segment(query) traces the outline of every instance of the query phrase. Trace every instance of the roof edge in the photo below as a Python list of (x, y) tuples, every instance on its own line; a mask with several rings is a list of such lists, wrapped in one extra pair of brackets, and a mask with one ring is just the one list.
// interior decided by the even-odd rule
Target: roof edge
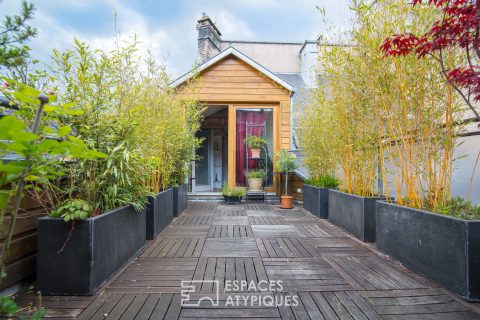
[(186, 81), (192, 78), (197, 72), (201, 72), (212, 65), (223, 59), (229, 55), (233, 55), (240, 59), (258, 71), (264, 74), (277, 83), (291, 92), (295, 92), (294, 86), (282, 79), (274, 73), (255, 61), (250, 58), (233, 47), (230, 46), (216, 55), (211, 58), (170, 83), (169, 86), (174, 88), (180, 85)]

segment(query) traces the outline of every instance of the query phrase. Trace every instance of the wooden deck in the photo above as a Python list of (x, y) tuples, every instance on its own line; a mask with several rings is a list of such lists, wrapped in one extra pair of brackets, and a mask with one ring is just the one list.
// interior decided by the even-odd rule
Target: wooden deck
[[(43, 304), (51, 318), (106, 319), (287, 319), (433, 319), (437, 320), (480, 319), (477, 307), (460, 300), (431, 282), (390, 259), (376, 253), (371, 247), (359, 242), (326, 221), (318, 219), (302, 209), (281, 210), (274, 206), (259, 204), (227, 206), (216, 203), (192, 202), (186, 211), (105, 287), (93, 297), (43, 297)], [(224, 291), (228, 280), (244, 280), (258, 284), (263, 280), (281, 281), (284, 289), (265, 292), (243, 289), (238, 292)], [(190, 303), (198, 301), (198, 306), (181, 306), (181, 280), (209, 280), (195, 286), (196, 292), (190, 294)], [(281, 301), (296, 295), (299, 302), (296, 306), (273, 306), (268, 303), (272, 297)], [(250, 302), (232, 306), (228, 298), (238, 293)], [(33, 294), (25, 293), (17, 300), (25, 307), (34, 300)], [(216, 297), (218, 285), (218, 307), (202, 297)], [(271, 298), (262, 300), (266, 295)]]

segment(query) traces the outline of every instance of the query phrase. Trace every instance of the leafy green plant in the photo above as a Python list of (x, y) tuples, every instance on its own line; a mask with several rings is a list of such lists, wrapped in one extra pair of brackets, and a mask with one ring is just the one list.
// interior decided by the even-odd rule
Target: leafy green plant
[(297, 163), (296, 162), (296, 155), (285, 150), (281, 150), (283, 151), (275, 153), (277, 171), (282, 172), (291, 172), (295, 171), (298, 167)]
[[(330, 175), (339, 170), (341, 182), (340, 187), (343, 191), (364, 196), (371, 196), (381, 192), (390, 198), (396, 198), (399, 203), (416, 208), (429, 208), (433, 211), (449, 199), (450, 193), (455, 136), (460, 128), (456, 125), (460, 107), (458, 98), (443, 77), (437, 61), (429, 55), (422, 59), (413, 56), (386, 57), (380, 48), (387, 34), (422, 34), (438, 17), (439, 11), (429, 6), (415, 6), (413, 12), (409, 3), (399, 0), (391, 1), (379, 0), (373, 6), (369, 0), (353, 1), (352, 9), (356, 20), (355, 28), (345, 34), (352, 46), (330, 46), (326, 43), (319, 46), (319, 63), (322, 67), (322, 77), (301, 128), (301, 141), (305, 143), (305, 162), (312, 176)], [(448, 70), (457, 63), (458, 56), (456, 51), (446, 51), (444, 56)], [(379, 180), (383, 188), (379, 190)]]
[(267, 145), (267, 140), (261, 136), (249, 135), (245, 138), (245, 143), (251, 148), (260, 148), (266, 145)]
[[(30, 310), (26, 312), (16, 304), (13, 298), (9, 296), (0, 296), (0, 317), (9, 319), (13, 317), (18, 318), (22, 320), (36, 320), (44, 318), (47, 314), (45, 310), (41, 307), (37, 307)], [(40, 305), (41, 303), (40, 297), (39, 295)]]
[(285, 195), (288, 195), (288, 178), (290, 172), (294, 172), (298, 167), (298, 165), (296, 162), (296, 155), (292, 153), (289, 153), (285, 150), (281, 150), (283, 151), (275, 153), (277, 171), (286, 173), (285, 186)]
[(255, 170), (250, 170), (246, 172), (246, 177), (249, 179), (264, 179), (267, 177), (267, 173), (265, 170), (261, 169), (253, 169)]
[(19, 308), (17, 304), (10, 297), (4, 296), (0, 296), (0, 315), (4, 315), (11, 316), (15, 314), (17, 312)]
[[(145, 182), (149, 173), (149, 159), (145, 154), (143, 143), (146, 134), (155, 135), (140, 124), (139, 119), (150, 115), (142, 115), (143, 101), (142, 94), (148, 94), (142, 90), (140, 71), (140, 62), (136, 56), (136, 41), (111, 52), (94, 51), (85, 44), (75, 39), (74, 49), (61, 52), (54, 50), (52, 68), (61, 101), (67, 103), (78, 100), (78, 107), (84, 113), (63, 118), (62, 121), (71, 125), (73, 132), (89, 146), (107, 154), (109, 158), (83, 159), (69, 165), (69, 175), (60, 188), (59, 196), (62, 201), (69, 199), (81, 199), (87, 202), (96, 210), (104, 212), (126, 205), (131, 205), (140, 210), (146, 202), (146, 195), (150, 194)], [(150, 85), (149, 90), (154, 91)]]
[(94, 209), (89, 203), (84, 200), (80, 199), (67, 199), (63, 204), (57, 205), (55, 209), (50, 214), (51, 217), (58, 218), (63, 218), (65, 222), (76, 220), (81, 220), (85, 219), (89, 217), (94, 213)]
[[(21, 202), (25, 190), (32, 189), (39, 189), (41, 184), (47, 191), (52, 181), (65, 174), (64, 160), (86, 159), (107, 156), (89, 148), (81, 140), (71, 135), (71, 127), (67, 125), (58, 125), (60, 118), (77, 112), (72, 111), (73, 105), (55, 103), (55, 96), (49, 96), (42, 94), (37, 90), (10, 79), (1, 78), (9, 84), (1, 89), (1, 94), (7, 98), (0, 107), (14, 110), (10, 115), (0, 118), (0, 184), (0, 226), (4, 229), (5, 239), (0, 259), (0, 281), (5, 277), (5, 264), (7, 260)], [(18, 311), (11, 297), (0, 297), (0, 313), (9, 315)], [(44, 310), (38, 310), (31, 315), (31, 319), (39, 319), (45, 315)], [(19, 160), (9, 161), (5, 160), (6, 154)], [(4, 223), (7, 211), (10, 218), (8, 226)]]
[(222, 189), (222, 195), (226, 196), (241, 197), (245, 196), (246, 190), (245, 192), (245, 188), (241, 187), (229, 187), (228, 185), (224, 185)]
[(336, 188), (338, 187), (340, 182), (339, 181), (336, 177), (329, 175), (324, 175), (326, 176), (321, 176), (313, 177), (304, 181), (305, 184), (317, 187), (328, 188)]
[(480, 220), (480, 205), (474, 205), (469, 201), (463, 198), (459, 197), (454, 197), (448, 201), (447, 201), (446, 205), (442, 205), (438, 208), (437, 212), (441, 214), (447, 215), (461, 219), (470, 220)]
[(38, 34), (37, 29), (28, 24), (33, 17), (35, 10), (35, 4), (22, 0), (20, 9), (21, 9), (20, 15), (6, 16), (4, 17), (1, 23), (0, 30), (0, 66), (10, 72), (10, 76), (16, 76), (26, 63), (26, 62), (30, 57), (30, 49), (26, 43)]

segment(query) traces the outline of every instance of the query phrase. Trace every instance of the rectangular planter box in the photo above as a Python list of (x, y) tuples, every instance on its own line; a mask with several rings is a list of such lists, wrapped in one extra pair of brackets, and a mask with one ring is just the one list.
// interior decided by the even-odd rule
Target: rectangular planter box
[(375, 202), (378, 200), (385, 200), (385, 197), (363, 197), (335, 190), (329, 190), (329, 210), (328, 219), (334, 224), (342, 228), (364, 242), (375, 242)]
[[(71, 222), (67, 223), (62, 219), (45, 217), (38, 220), (37, 260), (37, 287), (42, 294), (53, 295), (92, 295), (145, 246), (145, 222), (146, 216), (144, 211), (138, 212), (131, 206), (126, 206), (106, 213), (96, 217), (86, 219), (82, 221), (75, 221), (73, 231)], [(60, 248), (65, 244), (64, 250), (60, 252)]]
[(393, 204), (379, 201), (376, 208), (377, 222), (376, 229), (377, 249), (391, 256), (412, 269), (428, 277), (434, 281), (468, 300), (480, 300), (480, 221), (468, 221)]
[(169, 225), (172, 221), (173, 217), (173, 213), (174, 193), (173, 189), (168, 189), (168, 190), (161, 192), (155, 196), (148, 196), (147, 199), (148, 200), (146, 208), (146, 240), (152, 240)]
[(328, 219), (329, 197), (329, 190), (333, 188), (324, 188), (307, 185), (304, 185), (303, 192), (303, 208), (318, 217), (322, 219)]
[(187, 207), (188, 185), (189, 184), (183, 184), (183, 185), (172, 187), (174, 193), (173, 198), (173, 216), (176, 217), (182, 213)]

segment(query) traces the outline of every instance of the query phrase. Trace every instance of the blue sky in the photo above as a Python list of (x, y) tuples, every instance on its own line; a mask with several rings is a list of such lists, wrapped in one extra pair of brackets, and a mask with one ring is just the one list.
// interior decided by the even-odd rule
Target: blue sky
[[(114, 48), (115, 20), (113, 15), (117, 14), (117, 25), (122, 37), (127, 38), (136, 34), (144, 49), (150, 49), (158, 60), (165, 64), (173, 77), (187, 71), (194, 63), (196, 55), (196, 20), (204, 11), (210, 16), (222, 33), (222, 38), (229, 40), (277, 41), (294, 42), (301, 42), (307, 39), (316, 39), (319, 34), (327, 34), (329, 28), (324, 24), (316, 5), (326, 9), (327, 18), (336, 29), (344, 29), (349, 27), (348, 0), (189, 0), (168, 1), (163, 0), (31, 0), (37, 7), (35, 20), (31, 23), (39, 29), (39, 36), (30, 43), (35, 56), (44, 62), (48, 62), (52, 48), (61, 49), (70, 47), (74, 36), (89, 43), (94, 47), (107, 50)], [(0, 0), (0, 12), (13, 13), (18, 9), (19, 0)]]

